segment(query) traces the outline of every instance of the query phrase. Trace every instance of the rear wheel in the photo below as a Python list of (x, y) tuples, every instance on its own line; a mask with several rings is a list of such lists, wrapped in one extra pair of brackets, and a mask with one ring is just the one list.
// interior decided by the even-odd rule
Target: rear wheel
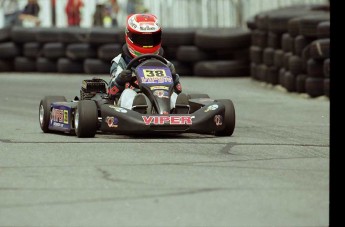
[(232, 101), (228, 99), (223, 99), (219, 100), (216, 100), (221, 103), (225, 106), (225, 112), (222, 124), (226, 124), (225, 125), (224, 129), (219, 131), (215, 131), (215, 136), (230, 136), (233, 134), (235, 126), (235, 109)]
[(74, 116), (74, 121), (75, 131), (76, 135), (80, 138), (87, 138), (94, 137), (96, 133), (97, 129), (98, 117), (98, 113), (97, 106), (95, 102), (91, 100), (81, 100), (80, 102), (79, 100)]
[(43, 132), (46, 133), (50, 131), (48, 128), (49, 124), (51, 109), (51, 104), (55, 102), (65, 102), (67, 101), (65, 97), (63, 96), (46, 96), (40, 101), (39, 110), (39, 120), (40, 126)]

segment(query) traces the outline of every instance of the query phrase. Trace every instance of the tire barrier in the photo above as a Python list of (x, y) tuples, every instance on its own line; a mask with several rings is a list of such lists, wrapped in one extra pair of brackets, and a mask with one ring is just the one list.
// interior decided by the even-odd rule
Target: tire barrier
[(330, 63), (330, 14), (329, 5), (298, 5), (262, 12), (256, 15), (247, 22), (247, 26), (251, 33), (250, 60), (250, 73), (251, 79), (274, 85), (282, 86), (288, 92), (304, 93), (312, 97), (324, 96), (329, 97)]
[[(125, 41), (124, 28), (106, 28), (100, 27), (84, 28), (78, 27), (58, 28), (50, 27), (34, 28), (13, 27), (0, 29), (0, 71), (11, 71), (26, 72), (30, 71), (68, 73), (105, 74), (109, 73), (111, 60), (119, 54)], [(250, 30), (245, 28), (165, 28), (162, 37), (162, 46), (164, 50), (164, 57), (173, 62), (178, 73), (184, 76), (202, 76), (218, 77), (249, 76), (250, 64), (249, 55), (252, 35)]]
[[(164, 57), (174, 64), (177, 72), (183, 76), (214, 77), (244, 77), (249, 76), (254, 80), (274, 85), (281, 86), (290, 92), (306, 93), (311, 97), (316, 97), (322, 95), (329, 96), (330, 62), (330, 16), (329, 5), (308, 5), (298, 5), (261, 12), (247, 21), (247, 28), (233, 28), (229, 27), (211, 28), (165, 28), (162, 34), (162, 46), (164, 50)], [(73, 27), (61, 28), (52, 27), (46, 28), (33, 28), (14, 27), (0, 29), (0, 72), (14, 71), (27, 72), (32, 71), (43, 72), (101, 74), (108, 74), (111, 60), (120, 53), (125, 40), (123, 27), (113, 28), (94, 27), (90, 28)]]

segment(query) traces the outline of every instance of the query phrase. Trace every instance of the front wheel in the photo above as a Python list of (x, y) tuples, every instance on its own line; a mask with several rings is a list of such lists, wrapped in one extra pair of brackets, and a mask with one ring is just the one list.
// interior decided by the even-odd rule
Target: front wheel
[(81, 100), (80, 102), (79, 100), (74, 116), (74, 123), (75, 131), (76, 135), (80, 138), (90, 138), (95, 136), (97, 130), (98, 118), (98, 113), (97, 106), (95, 102), (91, 100)]
[(223, 120), (223, 124), (225, 124), (225, 125), (224, 129), (219, 131), (215, 131), (215, 136), (230, 136), (233, 134), (235, 126), (235, 109), (232, 101), (228, 99), (223, 99), (219, 100), (216, 100), (221, 103), (225, 106), (225, 112)]
[(48, 133), (50, 131), (48, 127), (49, 127), (50, 116), (51, 110), (51, 104), (55, 102), (65, 102), (67, 101), (65, 97), (63, 96), (46, 96), (40, 101), (39, 110), (39, 123), (41, 128), (44, 133)]

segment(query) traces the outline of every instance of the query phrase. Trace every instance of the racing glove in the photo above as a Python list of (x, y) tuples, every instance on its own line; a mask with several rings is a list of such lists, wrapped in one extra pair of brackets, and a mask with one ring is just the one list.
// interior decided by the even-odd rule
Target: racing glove
[(171, 62), (168, 62), (167, 66), (168, 66), (171, 72), (173, 78), (174, 84), (174, 91), (178, 94), (182, 92), (182, 87), (179, 81), (179, 76), (176, 72), (176, 70), (174, 66)]
[(119, 75), (116, 78), (116, 82), (121, 85), (125, 85), (125, 83), (130, 82), (132, 78), (132, 71), (130, 70), (125, 70), (121, 71)]
[(177, 73), (176, 72), (174, 65), (170, 62), (168, 62), (167, 66), (168, 66), (170, 70), (172, 75)]
[(179, 81), (179, 75), (175, 73), (176, 74), (172, 74), (173, 79), (174, 83), (174, 89), (175, 93), (180, 94), (182, 91), (182, 87), (180, 82)]

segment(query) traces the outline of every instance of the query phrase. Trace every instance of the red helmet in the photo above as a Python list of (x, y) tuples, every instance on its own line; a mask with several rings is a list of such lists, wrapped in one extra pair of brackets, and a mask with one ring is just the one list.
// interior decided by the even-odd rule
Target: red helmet
[(134, 58), (143, 54), (158, 54), (161, 46), (161, 29), (158, 23), (157, 17), (151, 14), (132, 14), (127, 17), (126, 34), (126, 43), (128, 47), (129, 51)]

